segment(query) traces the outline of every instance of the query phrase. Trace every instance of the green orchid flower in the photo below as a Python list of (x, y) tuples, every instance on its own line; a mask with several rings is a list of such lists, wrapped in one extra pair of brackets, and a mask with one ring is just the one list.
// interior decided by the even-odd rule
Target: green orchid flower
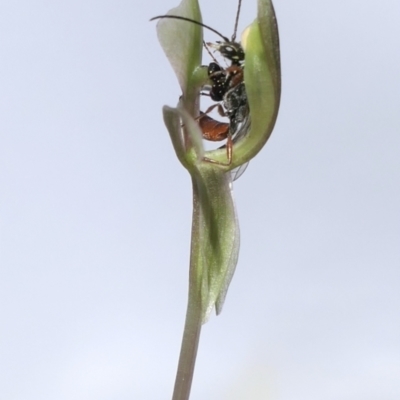
[[(197, 24), (170, 18), (160, 19), (157, 24), (157, 33), (162, 47), (178, 79), (183, 93), (176, 108), (165, 106), (163, 110), (164, 121), (169, 133), (178, 159), (191, 175), (193, 190), (193, 215), (189, 286), (189, 298), (185, 329), (173, 400), (188, 399), (201, 325), (207, 321), (214, 307), (220, 313), (238, 260), (239, 246), (239, 226), (232, 194), (232, 179), (230, 171), (250, 161), (265, 145), (273, 129), (278, 113), (281, 89), (281, 78), (278, 29), (272, 2), (268, 0), (258, 0), (258, 18), (247, 28), (242, 37), (242, 44), (245, 54), (244, 80), (249, 106), (250, 120), (245, 132), (233, 143), (231, 163), (227, 163), (227, 153), (225, 148), (208, 151), (204, 149), (201, 129), (196, 119), (199, 115), (200, 93), (203, 86), (209, 83), (207, 68), (201, 65), (203, 46), (203, 28)], [(182, 0), (179, 6), (169, 11), (168, 15), (181, 16), (202, 22), (198, 0)]]

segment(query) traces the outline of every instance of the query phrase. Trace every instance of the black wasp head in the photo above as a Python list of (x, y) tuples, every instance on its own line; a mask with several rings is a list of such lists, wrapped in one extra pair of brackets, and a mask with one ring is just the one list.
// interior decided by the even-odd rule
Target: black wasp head
[(216, 49), (223, 57), (231, 61), (233, 65), (237, 65), (239, 66), (243, 64), (245, 56), (243, 49), (240, 43), (227, 41), (229, 42), (217, 42), (215, 45), (211, 44), (207, 44)]

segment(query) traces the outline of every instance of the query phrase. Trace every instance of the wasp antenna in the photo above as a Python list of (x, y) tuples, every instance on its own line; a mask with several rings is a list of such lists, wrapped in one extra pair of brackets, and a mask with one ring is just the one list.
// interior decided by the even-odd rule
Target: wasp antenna
[(216, 59), (212, 53), (211, 52), (208, 46), (208, 44), (203, 41), (203, 46), (206, 50), (215, 63), (219, 65), (218, 61)]
[(242, 0), (239, 0), (238, 5), (238, 7), (235, 22), (234, 28), (234, 32), (232, 36), (231, 42), (235, 42), (237, 30), (239, 17), (240, 13), (241, 5)]
[(195, 20), (181, 16), (169, 15), (160, 15), (162, 16), (157, 16), (150, 19), (150, 21), (154, 21), (153, 20), (166, 18), (177, 19), (193, 23), (203, 27), (213, 32), (222, 38), (224, 41), (229, 43), (231, 41), (226, 37), (221, 34), (221, 33), (205, 24)]

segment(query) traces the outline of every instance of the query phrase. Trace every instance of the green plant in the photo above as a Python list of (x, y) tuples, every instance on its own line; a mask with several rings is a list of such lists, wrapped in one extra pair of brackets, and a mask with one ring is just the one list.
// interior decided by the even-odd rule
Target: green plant
[[(157, 25), (157, 31), (160, 42), (176, 74), (182, 90), (182, 95), (177, 107), (173, 108), (165, 106), (163, 110), (164, 121), (170, 135), (177, 157), (190, 174), (193, 188), (193, 214), (189, 282), (189, 295), (185, 326), (174, 391), (173, 400), (187, 400), (189, 397), (201, 327), (208, 319), (214, 306), (217, 314), (221, 312), (228, 288), (236, 267), (239, 249), (239, 229), (236, 211), (232, 196), (232, 179), (229, 171), (251, 160), (262, 148), (267, 141), (273, 129), (278, 113), (281, 91), (279, 41), (277, 25), (273, 6), (271, 0), (258, 0), (258, 18), (248, 27), (243, 36), (242, 43), (246, 55), (245, 59), (244, 78), (249, 105), (251, 123), (247, 132), (233, 144), (233, 161), (227, 166), (225, 148), (205, 152), (203, 145), (202, 134), (196, 119), (199, 114), (199, 97), (202, 86), (208, 83), (207, 70), (201, 66), (203, 39), (201, 26), (172, 19), (161, 19)], [(198, 0), (182, 0), (179, 6), (167, 13), (202, 21)], [(216, 160), (212, 164), (207, 159)]]

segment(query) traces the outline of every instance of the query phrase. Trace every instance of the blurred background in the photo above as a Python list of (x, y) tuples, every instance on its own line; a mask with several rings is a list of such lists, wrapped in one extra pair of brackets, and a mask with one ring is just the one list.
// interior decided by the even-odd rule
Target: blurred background
[[(186, 308), (191, 216), (191, 185), (189, 175), (178, 162), (162, 120), (161, 106), (176, 104), (181, 91), (157, 40), (155, 25), (148, 20), (177, 5), (177, 0), (144, 2), (121, 0), (71, 0), (65, 3), (48, 0), (4, 0), (0, 6), (0, 395), (6, 400), (150, 400), (171, 398)], [(398, 0), (364, 1), (274, 0), (280, 31), (283, 91), (279, 118), (268, 144), (234, 185), (242, 238), (239, 263), (222, 314), (203, 326), (191, 400), (248, 400), (396, 400), (400, 399), (400, 32)], [(203, 21), (229, 37), (232, 33), (237, 4), (235, 0), (202, 1)], [(239, 32), (255, 19), (256, 0), (243, 0)], [(212, 33), (206, 32), (206, 40), (219, 40)]]

